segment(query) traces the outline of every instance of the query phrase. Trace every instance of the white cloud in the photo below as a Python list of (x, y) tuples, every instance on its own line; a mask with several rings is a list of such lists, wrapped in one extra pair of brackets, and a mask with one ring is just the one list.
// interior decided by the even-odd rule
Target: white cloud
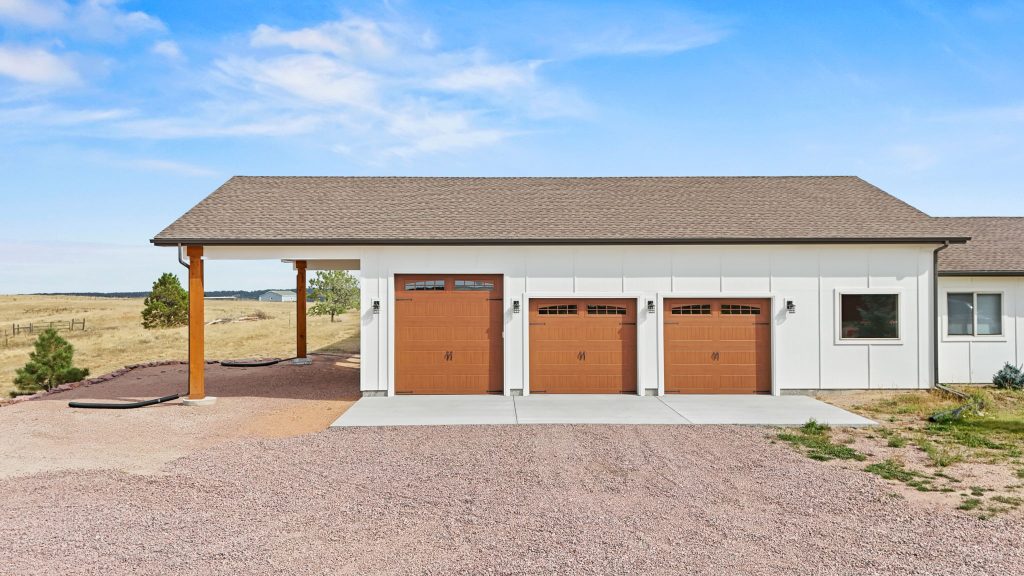
[(269, 59), (241, 58), (230, 58), (217, 62), (216, 66), (224, 75), (256, 90), (280, 91), (311, 103), (329, 105), (371, 106), (376, 100), (377, 83), (372, 74), (343, 61), (316, 54), (296, 54)]
[(136, 34), (165, 31), (165, 26), (159, 19), (141, 11), (127, 11), (120, 8), (120, 0), (83, 0), (73, 5), (61, 0), (0, 0), (0, 21), (4, 21), (40, 29), (65, 32), (70, 35), (100, 40), (116, 41)]
[(160, 20), (141, 11), (125, 11), (119, 8), (119, 0), (86, 0), (75, 7), (72, 14), (73, 28), (72, 32), (77, 31), (85, 35), (98, 39), (119, 40), (130, 35), (165, 30), (165, 26)]
[(72, 109), (58, 108), (47, 104), (27, 107), (6, 109), (0, 109), (0, 122), (8, 126), (22, 125), (69, 126), (107, 122), (126, 118), (134, 114), (134, 111), (126, 109)]
[(163, 40), (154, 43), (151, 49), (153, 53), (164, 57), (173, 61), (179, 61), (184, 58), (183, 54), (178, 44), (171, 40)]
[(65, 20), (65, 15), (68, 8), (66, 2), (50, 0), (0, 0), (0, 21), (40, 28), (50, 28), (62, 25)]
[(531, 86), (536, 80), (536, 70), (541, 65), (541, 61), (533, 61), (523, 64), (479, 65), (453, 70), (434, 80), (433, 85), (443, 90), (456, 91), (495, 90), (505, 90), (511, 88)]
[(343, 20), (325, 23), (318, 26), (289, 31), (285, 31), (275, 27), (261, 24), (251, 33), (250, 42), (253, 47), (285, 47), (300, 51), (326, 53), (349, 57), (360, 55), (376, 58), (388, 58), (396, 53), (385, 36), (381, 25), (372, 20), (356, 17), (351, 17)]
[(72, 65), (63, 58), (41, 48), (6, 46), (0, 45), (0, 75), (7, 76), (21, 82), (50, 86), (65, 86), (80, 83), (80, 77)]

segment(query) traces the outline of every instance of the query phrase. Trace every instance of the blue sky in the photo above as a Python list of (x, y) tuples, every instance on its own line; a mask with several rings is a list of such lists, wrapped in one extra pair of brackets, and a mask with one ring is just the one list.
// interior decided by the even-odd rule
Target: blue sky
[[(232, 175), (724, 175), (855, 174), (934, 215), (1024, 215), (1024, 1), (940, 2), (886, 0), (875, 2), (569, 2), (405, 2), (218, 1), (0, 0), (0, 293), (45, 291), (144, 290), (161, 271), (177, 270), (174, 251), (149, 247), (149, 238)], [(282, 263), (216, 263), (207, 268), (210, 289), (288, 287), (292, 274)]]

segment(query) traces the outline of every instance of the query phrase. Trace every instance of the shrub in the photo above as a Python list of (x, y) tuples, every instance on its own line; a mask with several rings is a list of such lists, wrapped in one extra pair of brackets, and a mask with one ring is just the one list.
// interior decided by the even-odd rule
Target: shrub
[(1017, 390), (1024, 389), (1024, 371), (1019, 367), (1008, 362), (993, 376), (993, 384), (998, 388), (1015, 389)]
[(16, 388), (14, 395), (35, 393), (40, 390), (48, 390), (62, 384), (81, 380), (88, 376), (88, 370), (73, 367), (73, 346), (50, 328), (41, 333), (34, 344), (34, 350), (30, 355), (30, 360), (23, 368), (17, 369), (14, 381)]
[(185, 325), (188, 321), (188, 293), (183, 289), (176, 275), (169, 273), (163, 273), (153, 285), (151, 293), (145, 300), (142, 315), (142, 326), (147, 329), (172, 327)]

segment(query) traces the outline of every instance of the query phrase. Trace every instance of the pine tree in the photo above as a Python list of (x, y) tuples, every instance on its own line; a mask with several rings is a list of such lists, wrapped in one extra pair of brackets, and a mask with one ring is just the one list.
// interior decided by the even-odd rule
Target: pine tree
[(14, 383), (17, 389), (16, 394), (28, 394), (41, 390), (47, 390), (62, 384), (81, 380), (88, 376), (88, 370), (73, 367), (73, 346), (50, 328), (39, 334), (34, 346), (34, 350), (30, 355), (30, 360), (23, 368), (17, 369)]
[(171, 273), (164, 273), (153, 285), (151, 293), (145, 300), (142, 315), (142, 326), (147, 329), (180, 326), (187, 324), (188, 320), (188, 293), (183, 289), (177, 276)]
[[(309, 310), (310, 315), (330, 315), (332, 323), (335, 316), (358, 306), (360, 296), (358, 279), (345, 271), (318, 271), (315, 278), (310, 281), (312, 291), (311, 295), (315, 303)], [(297, 297), (305, 297), (304, 293)]]

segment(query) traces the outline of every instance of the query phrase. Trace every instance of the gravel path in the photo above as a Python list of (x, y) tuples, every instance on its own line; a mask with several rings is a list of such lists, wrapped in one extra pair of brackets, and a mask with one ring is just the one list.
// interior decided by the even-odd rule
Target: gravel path
[(687, 426), (523, 426), (515, 427), (419, 427), (331, 430), (292, 438), (234, 440), (178, 459), (153, 476), (110, 471), (54, 472), (0, 480), (0, 570), (3, 574), (547, 574), (1015, 574), (1024, 562), (1024, 529), (1018, 521), (998, 518), (984, 522), (954, 511), (922, 508), (892, 495), (892, 488), (876, 477), (811, 461), (766, 438), (766, 429)]

